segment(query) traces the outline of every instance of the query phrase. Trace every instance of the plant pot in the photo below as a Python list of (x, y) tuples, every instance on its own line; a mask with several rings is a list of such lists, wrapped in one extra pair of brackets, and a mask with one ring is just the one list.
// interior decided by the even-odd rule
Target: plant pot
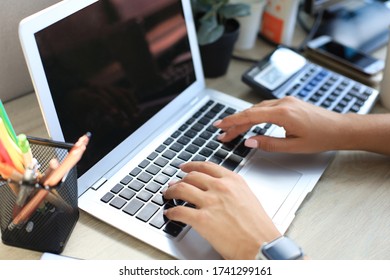
[(238, 21), (234, 19), (229, 19), (226, 23), (225, 27), (225, 31), (222, 37), (213, 43), (200, 46), (200, 50), (203, 68), (204, 73), (205, 77), (209, 78), (213, 78), (223, 76), (227, 71), (231, 58), (232, 53), (239, 34), (239, 28), (240, 26)]
[(266, 0), (231, 0), (230, 3), (244, 3), (250, 6), (251, 11), (250, 15), (239, 17), (236, 18), (240, 25), (240, 33), (234, 48), (237, 50), (245, 50), (252, 49), (255, 45), (258, 34), (260, 27), (261, 20), (264, 9), (267, 2)]

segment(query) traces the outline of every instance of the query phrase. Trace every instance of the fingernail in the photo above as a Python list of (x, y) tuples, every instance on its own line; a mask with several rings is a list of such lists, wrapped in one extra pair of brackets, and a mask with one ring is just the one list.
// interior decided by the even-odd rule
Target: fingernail
[(226, 133), (221, 133), (223, 134), (218, 135), (217, 139), (220, 140), (222, 140), (226, 135)]
[(221, 123), (222, 121), (223, 120), (218, 120), (214, 122), (213, 125), (214, 126), (218, 127)]
[(258, 142), (254, 139), (247, 139), (244, 144), (246, 147), (253, 148), (257, 148), (258, 146)]

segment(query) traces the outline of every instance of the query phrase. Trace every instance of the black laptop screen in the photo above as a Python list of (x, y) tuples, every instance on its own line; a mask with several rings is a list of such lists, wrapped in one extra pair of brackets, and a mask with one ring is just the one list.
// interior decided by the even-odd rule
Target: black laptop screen
[(101, 0), (35, 34), (47, 79), (64, 137), (66, 142), (74, 142), (87, 131), (93, 134), (86, 153), (78, 166), (79, 177), (87, 170), (153, 116), (168, 103), (195, 81), (195, 74), (180, 0)]

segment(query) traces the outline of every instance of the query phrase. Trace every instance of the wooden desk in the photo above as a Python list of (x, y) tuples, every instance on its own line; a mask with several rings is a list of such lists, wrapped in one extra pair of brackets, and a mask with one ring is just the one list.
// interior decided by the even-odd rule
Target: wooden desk
[[(297, 213), (296, 217), (287, 233), (291, 237), (301, 245), (309, 256), (314, 259), (390, 259), (390, 200), (390, 158), (374, 154), (362, 152), (338, 152), (334, 160), (329, 166), (313, 191), (307, 198)], [(171, 257), (133, 238), (81, 211), (79, 220), (62, 254), (84, 259), (171, 259)], [(23, 132), (29, 135), (47, 137), (47, 135), (36, 98), (34, 93), (5, 104), (8, 113), (17, 132)], [(207, 81), (209, 86), (249, 101), (255, 103), (262, 100), (239, 80), (241, 75), (251, 64), (232, 60), (228, 74), (224, 77)], [(41, 258), (41, 253), (7, 246), (0, 242), (0, 259), (37, 259)], [(263, 43), (258, 42), (255, 48), (238, 54), (258, 59), (272, 49)], [(378, 103), (373, 112), (386, 112)], [(380, 50), (377, 55), (384, 57), (384, 50)], [(304, 37), (301, 32), (296, 38)], [(300, 42), (298, 38), (295, 43), (297, 46)]]

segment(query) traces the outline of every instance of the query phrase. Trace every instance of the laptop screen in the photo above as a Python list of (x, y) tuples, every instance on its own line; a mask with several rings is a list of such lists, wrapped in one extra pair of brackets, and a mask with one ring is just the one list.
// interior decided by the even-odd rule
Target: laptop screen
[(182, 12), (181, 0), (103, 0), (94, 3), (64, 19), (36, 33), (35, 36), (51, 93), (61, 126), (65, 141), (74, 142), (87, 131), (93, 134), (87, 151), (78, 165), (78, 172), (80, 176), (159, 111), (195, 81), (195, 75), (185, 23)]

